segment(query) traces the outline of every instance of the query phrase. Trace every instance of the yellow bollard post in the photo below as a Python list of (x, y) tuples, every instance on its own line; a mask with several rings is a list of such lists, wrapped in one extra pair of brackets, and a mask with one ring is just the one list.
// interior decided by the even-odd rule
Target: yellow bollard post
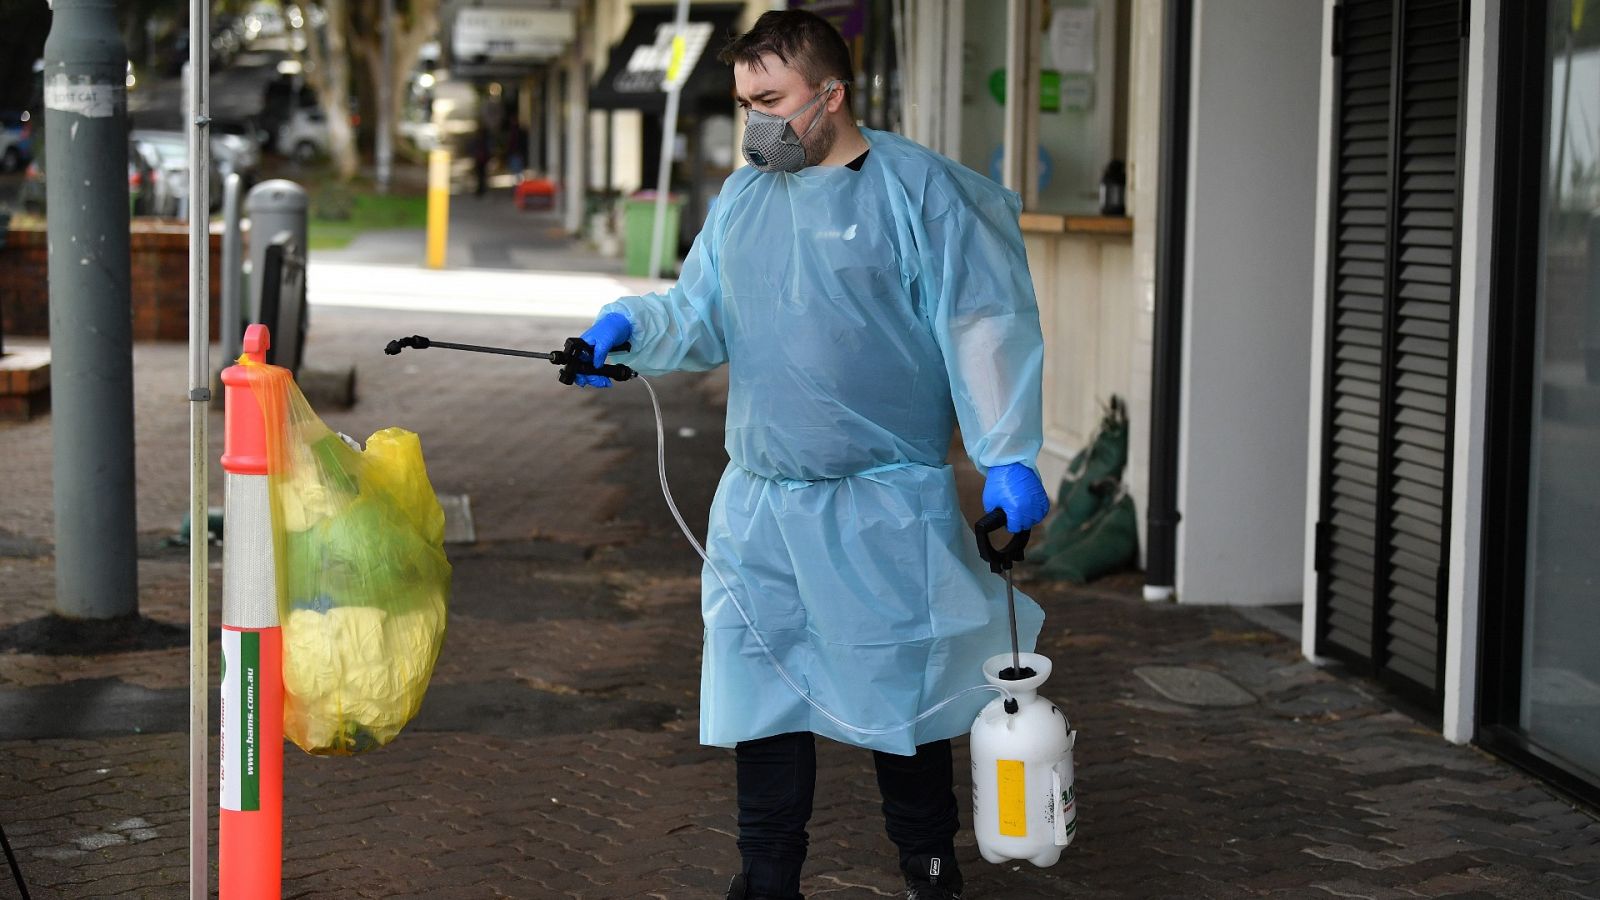
[(429, 161), (427, 222), (427, 267), (439, 270), (445, 266), (448, 227), (450, 183), (450, 152), (444, 149), (430, 150)]

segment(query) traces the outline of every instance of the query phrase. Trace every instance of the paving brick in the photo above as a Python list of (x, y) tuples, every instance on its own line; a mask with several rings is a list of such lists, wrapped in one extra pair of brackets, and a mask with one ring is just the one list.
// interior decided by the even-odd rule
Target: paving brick
[[(362, 367), (362, 402), (328, 423), (357, 437), (396, 422), (421, 432), (437, 489), (472, 494), (480, 544), (451, 550), (459, 585), (433, 696), (466, 696), (491, 684), (512, 702), (491, 716), (433, 729), (422, 716), (390, 747), (362, 757), (324, 760), (286, 751), (285, 897), (718, 898), (737, 865), (731, 753), (698, 745), (699, 566), (655, 495), (653, 429), (642, 394), (566, 391), (495, 359), (444, 353), (400, 362), (376, 358), (374, 338), (394, 331), (393, 314), (317, 309), (307, 358)], [(1339, 680), (1298, 659), (1296, 645), (1269, 635), (1228, 609), (1145, 605), (1130, 581), (1086, 590), (1027, 583), (1049, 616), (1041, 648), (1058, 663), (1054, 692), (1079, 728), (1080, 837), (1052, 869), (980, 861), (969, 829), (957, 839), (972, 898), (1589, 896), (1600, 879), (1600, 825), (1523, 775), (1473, 750), (1449, 745), (1356, 682)], [(0, 815), (36, 896), (182, 896), (186, 877), (187, 737), (165, 733), (0, 742)], [(869, 754), (822, 741), (806, 893), (843, 900), (897, 895), (893, 847), (884, 835)], [(183, 380), (182, 347), (137, 346), (140, 527), (149, 538), (174, 526), (188, 506), (181, 460), (188, 408), (153, 394)], [(0, 688), (24, 689), (92, 678), (116, 678), (154, 690), (185, 686), (187, 650), (81, 657), (0, 656)], [(0, 426), (4, 530), (48, 545), (51, 531), (48, 422)], [(712, 439), (668, 462), (686, 515), (699, 524), (720, 464), (716, 408), (689, 376), (663, 387), (670, 427), (687, 422)], [(1222, 674), (1260, 698), (1257, 705), (1202, 713), (1160, 698), (1132, 674), (1138, 666), (1192, 667)], [(555, 346), (573, 323), (418, 314), (402, 328), (470, 342)], [(53, 559), (0, 557), (0, 627), (48, 612)], [(141, 610), (166, 622), (187, 621), (187, 556), (149, 552), (141, 561)], [(554, 727), (551, 698), (597, 714), (612, 703), (667, 704), (669, 720), (595, 729)], [(958, 780), (968, 771), (964, 742), (957, 741)]]

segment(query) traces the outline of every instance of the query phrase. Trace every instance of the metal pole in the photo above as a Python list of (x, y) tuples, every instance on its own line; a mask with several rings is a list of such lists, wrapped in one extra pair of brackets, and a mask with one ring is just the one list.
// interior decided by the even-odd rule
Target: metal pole
[[(682, 84), (688, 74), (670, 70), (658, 170), (657, 191), (652, 231), (650, 260), (648, 269), (649, 277), (659, 278), (663, 261), (666, 211), (670, 186), (670, 169), (672, 152), (675, 142)], [(675, 45), (683, 40), (682, 36), (687, 22), (689, 0), (677, 0), (674, 25)], [(680, 55), (674, 52), (675, 66)]]
[(1024, 59), (1028, 40), (1027, 27), (1029, 16), (1030, 0), (1007, 0), (1005, 91), (1003, 126), (1001, 180), (1005, 187), (1020, 194), (1025, 194), (1024, 142), (1026, 119), (1025, 95), (1026, 69), (1020, 64)]
[[(188, 397), (190, 401), (190, 735), (190, 900), (209, 897), (208, 825), (208, 738), (209, 634), (208, 449), (208, 427), (211, 375), (209, 344), (209, 174), (210, 170), (209, 113), (209, 0), (190, 0), (190, 58), (187, 70), (189, 175), (190, 276), (189, 285), (189, 348)], [(232, 196), (237, 199), (236, 174)]]
[(1184, 294), (1190, 95), (1190, 69), (1193, 34), (1193, 0), (1166, 0), (1163, 23), (1161, 114), (1157, 209), (1151, 402), (1145, 600), (1161, 601), (1174, 599), (1176, 584), (1178, 509)]
[(394, 126), (392, 119), (393, 69), (393, 34), (394, 0), (383, 0), (381, 32), (381, 59), (382, 75), (376, 84), (378, 96), (378, 126), (375, 149), (377, 186), (380, 193), (387, 193), (390, 186), (393, 155), (392, 131)]
[(666, 215), (666, 211), (669, 198), (671, 154), (674, 140), (681, 92), (675, 89), (668, 92), (660, 160), (658, 168), (657, 188), (651, 237), (651, 251), (648, 272), (650, 278), (659, 278), (663, 261)]
[(242, 180), (238, 173), (230, 173), (224, 183), (221, 275), (222, 273), (220, 343), (222, 360), (229, 364), (239, 356), (242, 331), (241, 293), (242, 289), (242, 217), (241, 200)]
[(119, 33), (114, 0), (59, 0), (44, 51), (44, 82), (48, 223), (49, 325), (52, 359), (52, 413), (56, 583), (55, 611), (68, 617), (104, 619), (137, 614), (137, 597), (132, 348), (127, 161), (126, 53)]

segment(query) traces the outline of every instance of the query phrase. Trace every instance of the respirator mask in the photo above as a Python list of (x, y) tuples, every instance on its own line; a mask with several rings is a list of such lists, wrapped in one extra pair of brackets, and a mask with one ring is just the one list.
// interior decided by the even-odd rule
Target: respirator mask
[(835, 78), (826, 83), (820, 92), (794, 113), (786, 117), (777, 116), (751, 109), (747, 111), (746, 129), (742, 145), (743, 156), (749, 164), (761, 171), (794, 173), (805, 167), (805, 151), (801, 141), (812, 132), (823, 119), (822, 115), (817, 115), (803, 135), (795, 132), (791, 123), (827, 97), (832, 90), (843, 83)]

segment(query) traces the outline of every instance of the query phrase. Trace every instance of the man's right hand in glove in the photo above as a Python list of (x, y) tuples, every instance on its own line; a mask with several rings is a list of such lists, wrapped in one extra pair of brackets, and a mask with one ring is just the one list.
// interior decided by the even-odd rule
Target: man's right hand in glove
[(1006, 529), (1013, 533), (1030, 529), (1048, 514), (1050, 501), (1037, 472), (1031, 467), (1021, 463), (1012, 463), (991, 468), (988, 472), (982, 496), (983, 508), (987, 513), (999, 508), (1006, 513)]
[[(633, 331), (633, 324), (623, 313), (612, 312), (601, 315), (588, 330), (581, 335), (581, 339), (593, 347), (592, 365), (597, 368), (605, 364), (607, 354), (616, 347), (629, 341)], [(611, 386), (611, 378), (595, 375), (577, 375), (576, 385), (602, 388)]]

